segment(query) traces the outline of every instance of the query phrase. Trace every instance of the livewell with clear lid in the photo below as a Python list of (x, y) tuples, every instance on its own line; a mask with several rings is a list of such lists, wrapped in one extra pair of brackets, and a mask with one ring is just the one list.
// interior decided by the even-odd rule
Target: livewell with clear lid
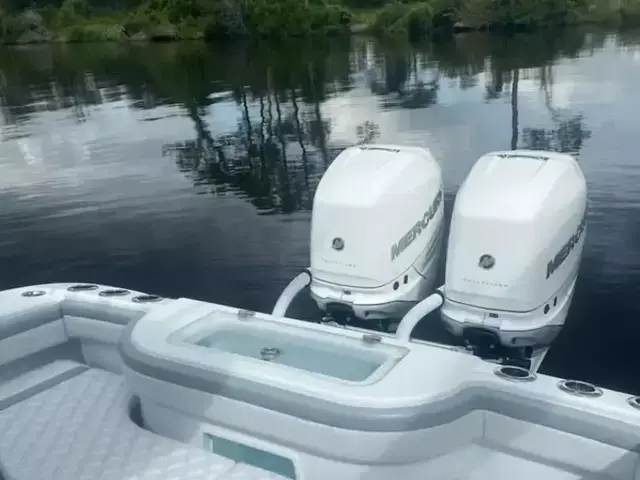
[(380, 337), (369, 335), (349, 337), (286, 324), (278, 325), (276, 322), (255, 316), (240, 315), (225, 311), (217, 311), (209, 315), (193, 322), (171, 335), (169, 342), (175, 344), (187, 344), (284, 366), (349, 382), (362, 382), (373, 381), (385, 373), (406, 354), (406, 349), (393, 345), (387, 345), (380, 342)]

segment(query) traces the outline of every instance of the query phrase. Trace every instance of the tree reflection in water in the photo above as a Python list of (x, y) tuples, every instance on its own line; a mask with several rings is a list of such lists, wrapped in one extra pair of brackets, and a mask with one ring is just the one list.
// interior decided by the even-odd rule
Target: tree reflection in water
[[(517, 35), (510, 41), (506, 40), (502, 47), (514, 49), (508, 54), (497, 53), (491, 58), (489, 67), (490, 80), (486, 86), (485, 98), (489, 101), (499, 99), (505, 94), (504, 89), (505, 84), (509, 85), (508, 92), (511, 105), (511, 149), (522, 148), (560, 151), (579, 155), (584, 140), (590, 137), (591, 132), (583, 125), (583, 116), (578, 112), (565, 111), (561, 116), (552, 106), (551, 95), (553, 88), (553, 72), (555, 63), (559, 58), (575, 56), (584, 46), (584, 36), (564, 32), (562, 36), (552, 37), (552, 41), (544, 43), (547, 37)], [(545, 105), (551, 115), (552, 128), (545, 128), (525, 126), (521, 130), (518, 105), (519, 84), (522, 78), (529, 80), (538, 72), (538, 83), (545, 96)], [(589, 40), (601, 46), (604, 42), (604, 37), (589, 36)], [(537, 39), (542, 43), (538, 49), (529, 43)], [(589, 48), (593, 49), (594, 44), (590, 43)], [(531, 56), (531, 52), (540, 54)]]
[[(451, 41), (421, 45), (384, 45), (362, 39), (343, 41), (254, 48), (241, 46), (224, 51), (197, 42), (139, 47), (109, 46), (46, 47), (18, 52), (0, 52), (0, 111), (6, 125), (24, 122), (41, 110), (68, 110), (79, 122), (87, 119), (93, 107), (106, 102), (125, 101), (129, 108), (150, 110), (163, 106), (180, 106), (193, 124), (194, 137), (162, 146), (162, 154), (173, 158), (178, 166), (202, 191), (217, 195), (234, 194), (248, 199), (262, 214), (278, 214), (309, 210), (317, 184), (328, 164), (348, 144), (332, 136), (335, 117), (328, 116), (326, 103), (356, 88), (373, 95), (379, 111), (405, 109), (426, 110), (437, 103), (442, 82), (456, 82), (459, 90), (473, 89), (484, 82), (483, 96), (487, 103), (511, 96), (511, 149), (520, 147), (563, 151), (577, 154), (590, 134), (580, 113), (553, 108), (553, 67), (559, 58), (576, 56), (584, 46), (592, 50), (603, 43), (605, 38), (573, 29), (556, 36), (518, 35), (510, 37), (475, 34), (460, 36)], [(528, 125), (518, 110), (519, 84), (524, 80), (538, 82), (550, 117), (551, 128)], [(356, 119), (351, 137), (357, 143), (373, 143), (384, 133), (375, 118)], [(211, 118), (229, 111), (230, 104), (238, 116), (234, 129), (216, 132), (211, 125)], [(11, 135), (12, 130), (4, 128), (3, 135)], [(332, 115), (351, 114), (346, 110)]]

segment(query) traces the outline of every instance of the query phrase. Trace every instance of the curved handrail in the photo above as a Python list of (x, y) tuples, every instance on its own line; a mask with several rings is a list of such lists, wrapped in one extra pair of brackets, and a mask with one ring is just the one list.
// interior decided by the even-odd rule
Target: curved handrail
[(400, 322), (396, 331), (396, 336), (397, 340), (409, 342), (410, 336), (415, 327), (425, 316), (438, 308), (443, 304), (444, 298), (442, 291), (443, 287), (439, 287), (435, 292), (412, 307), (405, 315)]
[(291, 303), (298, 293), (310, 284), (312, 279), (310, 272), (308, 270), (304, 270), (293, 279), (282, 292), (277, 301), (272, 311), (271, 315), (279, 317), (284, 317)]

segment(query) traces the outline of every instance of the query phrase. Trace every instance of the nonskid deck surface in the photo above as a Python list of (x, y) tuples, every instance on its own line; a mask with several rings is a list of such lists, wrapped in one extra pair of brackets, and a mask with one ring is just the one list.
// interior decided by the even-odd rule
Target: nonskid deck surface
[(139, 427), (129, 418), (129, 397), (122, 377), (99, 369), (87, 368), (75, 361), (58, 361), (4, 383), (0, 387), (0, 470), (5, 480), (261, 480), (279, 480), (283, 477), (157, 435)]

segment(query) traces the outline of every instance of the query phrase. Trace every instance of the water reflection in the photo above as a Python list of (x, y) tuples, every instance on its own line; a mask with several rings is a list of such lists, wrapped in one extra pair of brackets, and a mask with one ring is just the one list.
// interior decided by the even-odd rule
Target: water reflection
[[(423, 109), (437, 105), (443, 81), (461, 90), (476, 90), (482, 82), (486, 103), (511, 99), (511, 142), (502, 148), (526, 147), (579, 153), (584, 141), (591, 135), (580, 112), (552, 107), (554, 61), (564, 56), (576, 56), (603, 47), (607, 35), (574, 30), (551, 36), (521, 36), (516, 39), (473, 34), (459, 37), (452, 43), (420, 45), (382, 45), (356, 38), (351, 46), (329, 43), (304, 45), (302, 50), (257, 50), (240, 47), (232, 51), (218, 51), (201, 44), (179, 44), (148, 47), (103, 46), (51, 47), (3, 51), (0, 55), (1, 72), (0, 79), (1, 112), (6, 126), (1, 130), (5, 141), (26, 134), (18, 127), (43, 111), (65, 110), (79, 123), (86, 122), (95, 106), (123, 102), (132, 109), (156, 110), (163, 106), (179, 106), (192, 123), (193, 137), (163, 144), (160, 154), (173, 158), (181, 171), (186, 172), (197, 186), (207, 185), (210, 193), (220, 195), (233, 193), (246, 198), (265, 214), (309, 210), (316, 184), (330, 160), (347, 144), (374, 142), (382, 136), (374, 114), (354, 126), (353, 141), (331, 141), (332, 120), (322, 113), (325, 100), (353, 90), (361, 92), (364, 85), (376, 99), (376, 110)], [(521, 80), (535, 79), (545, 96), (552, 128), (531, 127), (518, 111), (518, 87)], [(212, 126), (210, 116), (216, 116), (218, 108), (229, 120), (235, 116), (234, 125)], [(148, 121), (162, 120), (163, 116), (144, 119)]]
[[(0, 289), (20, 283), (63, 280), (104, 282), (174, 296), (183, 295), (263, 310), (270, 308), (283, 286), (308, 260), (308, 224), (314, 191), (326, 167), (344, 147), (357, 143), (386, 142), (429, 146), (443, 164), (448, 212), (456, 189), (477, 156), (490, 150), (516, 148), (550, 149), (578, 154), (590, 183), (591, 211), (585, 259), (571, 319), (547, 363), (549, 371), (640, 392), (637, 381), (618, 372), (631, 361), (639, 369), (632, 340), (637, 333), (635, 298), (640, 282), (636, 212), (640, 204), (640, 171), (635, 163), (635, 118), (640, 99), (632, 79), (638, 74), (638, 32), (607, 33), (572, 29), (559, 33), (505, 37), (477, 34), (458, 36), (452, 42), (414, 45), (380, 43), (360, 38), (350, 41), (222, 49), (197, 43), (144, 46), (103, 45), (63, 46), (0, 50), (0, 220), (2, 237)], [(601, 319), (614, 316), (619, 328), (602, 333)], [(317, 313), (307, 304), (293, 313), (308, 318)]]

